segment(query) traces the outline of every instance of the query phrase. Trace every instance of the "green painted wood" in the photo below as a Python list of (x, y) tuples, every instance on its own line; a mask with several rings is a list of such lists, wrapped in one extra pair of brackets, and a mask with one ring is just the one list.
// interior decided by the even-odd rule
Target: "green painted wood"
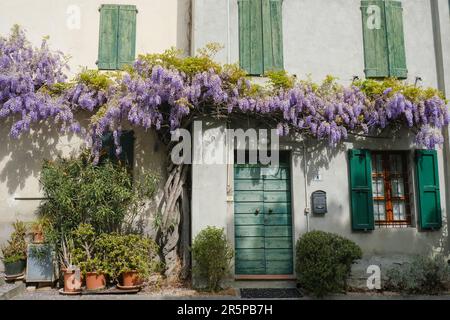
[(263, 41), (262, 18), (262, 4), (261, 0), (250, 0), (250, 9), (251, 13), (250, 18), (250, 33), (251, 37), (250, 46), (250, 69), (249, 73), (252, 75), (261, 75), (264, 73), (263, 56)]
[(266, 261), (266, 272), (269, 274), (276, 275), (280, 275), (293, 274), (293, 265), (292, 260), (287, 260), (285, 261)]
[[(241, 249), (236, 252), (236, 259), (240, 261), (246, 260), (249, 261), (265, 261), (265, 249)], [(276, 257), (276, 255), (273, 256)]]
[(113, 70), (117, 69), (118, 57), (118, 40), (117, 42), (119, 23), (119, 5), (102, 5), (100, 11), (100, 19), (99, 42), (99, 46), (98, 59), (97, 63), (99, 69), (104, 70)]
[(264, 201), (264, 193), (261, 191), (240, 191), (236, 193), (235, 197), (235, 201), (238, 202), (260, 202)]
[(239, 238), (241, 237), (236, 237), (235, 242), (235, 246), (236, 250), (241, 249), (264, 249), (264, 237), (245, 237)]
[(283, 47), (282, 24), (282, 0), (262, 0), (263, 40), (263, 50), (264, 72), (283, 69)]
[(290, 202), (290, 193), (289, 193), (285, 191), (264, 191), (264, 201), (265, 203), (270, 202), (278, 202), (276, 203), (283, 202)]
[(132, 5), (121, 5), (119, 8), (119, 21), (118, 44), (118, 68), (121, 69), (126, 65), (130, 65), (134, 62), (135, 58), (136, 34), (136, 12), (137, 14), (136, 6)]
[(268, 249), (287, 249), (292, 248), (292, 241), (291, 237), (285, 237), (269, 238), (267, 237), (263, 240), (265, 240), (265, 248)]
[(418, 198), (419, 220), (421, 229), (428, 230), (436, 230), (442, 228), (442, 213), (440, 197), (439, 176), (439, 171), (438, 167), (437, 154), (436, 150), (416, 150), (416, 166)]
[(238, 0), (239, 30), (239, 55), (240, 67), (245, 70), (249, 73), (251, 72), (251, 64), (250, 66), (251, 58), (251, 34), (250, 21), (251, 13), (250, 4), (250, 0)]
[(274, 237), (285, 237), (289, 238), (289, 241), (291, 241), (292, 235), (292, 229), (290, 225), (284, 226), (267, 226), (266, 224), (265, 228), (265, 232), (264, 236), (267, 238)]
[(367, 150), (353, 150), (349, 150), (349, 161), (350, 183), (351, 204), (352, 224), (353, 230), (374, 230), (373, 198), (371, 177), (372, 173), (371, 164), (371, 153)]
[(265, 235), (265, 229), (264, 225), (253, 225), (251, 226), (236, 226), (235, 229), (235, 236), (238, 237), (264, 237)]
[(265, 249), (265, 258), (269, 261), (287, 261), (292, 262), (293, 250), (291, 249)]
[[(258, 165), (235, 165), (235, 180), (234, 184), (235, 194), (235, 246), (236, 252), (235, 273), (244, 275), (293, 274), (292, 265), (293, 258), (292, 249), (292, 226), (290, 184), (290, 173), (289, 166), (284, 165), (274, 171), (268, 170)], [(267, 264), (267, 260), (284, 262), (284, 267), (274, 268), (278, 264), (271, 263)], [(255, 215), (256, 208), (260, 214)]]
[(403, 12), (402, 3), (398, 1), (385, 1), (386, 21), (386, 28), (388, 45), (389, 59), (389, 68), (390, 76), (403, 79), (407, 78), (407, 72), (403, 25)]
[(264, 182), (263, 189), (267, 191), (290, 191), (290, 180), (265, 180)]
[(254, 203), (243, 203), (235, 202), (235, 207), (234, 205), (235, 210), (235, 214), (253, 214), (255, 213), (257, 209), (261, 212), (265, 211), (264, 210), (264, 203), (262, 202), (258, 203), (252, 202)]
[(388, 46), (386, 34), (386, 27), (385, 8), (384, 1), (380, 0), (361, 1), (362, 22), (363, 32), (364, 53), (365, 67), (365, 73), (367, 78), (383, 78), (389, 76)]
[(234, 189), (236, 191), (262, 191), (264, 190), (264, 186), (263, 181), (257, 180), (253, 180), (249, 179), (247, 180), (239, 180), (235, 182)]

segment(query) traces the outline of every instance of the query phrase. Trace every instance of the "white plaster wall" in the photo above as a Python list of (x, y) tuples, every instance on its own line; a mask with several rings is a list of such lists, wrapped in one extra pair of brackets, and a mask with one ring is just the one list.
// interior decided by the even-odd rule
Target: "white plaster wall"
[[(190, 0), (38, 0), (1, 0), (0, 5), (0, 35), (8, 35), (12, 25), (18, 24), (27, 30), (27, 35), (34, 45), (39, 45), (43, 36), (50, 36), (50, 46), (71, 56), (70, 65), (72, 74), (79, 71), (80, 66), (95, 69), (98, 55), (99, 27), (100, 14), (98, 10), (101, 4), (131, 4), (137, 6), (136, 54), (151, 53), (159, 53), (173, 46), (181, 49), (189, 55), (190, 17)], [(68, 22), (72, 16), (70, 11), (73, 7), (78, 8), (80, 15), (80, 29), (72, 29), (68, 27)]]
[[(354, 75), (364, 79), (364, 57), (360, 0), (283, 0), (283, 33), (285, 70), (303, 79), (309, 74), (313, 80), (320, 81), (330, 74), (339, 78), (342, 83), (350, 83)], [(211, 42), (217, 42), (226, 47), (216, 57), (218, 61), (235, 63), (239, 61), (238, 0), (193, 0), (193, 12), (192, 49), (196, 50)], [(423, 80), (422, 85), (437, 86), (435, 57), (430, 2), (422, 0), (403, 0), (404, 14), (405, 43), (409, 82), (414, 82), (416, 77), (420, 76)], [(447, 0), (438, 0), (443, 11), (440, 16), (446, 16)], [(448, 29), (448, 21), (443, 23), (443, 28)], [(228, 20), (227, 9), (228, 2), (230, 15)], [(447, 36), (447, 47), (450, 40)]]

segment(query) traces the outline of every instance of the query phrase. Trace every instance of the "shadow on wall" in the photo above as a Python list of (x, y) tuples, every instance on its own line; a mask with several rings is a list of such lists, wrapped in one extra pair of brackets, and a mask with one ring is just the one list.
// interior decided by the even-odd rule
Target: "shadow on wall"
[[(79, 146), (79, 143), (73, 143), (76, 138), (72, 135), (67, 135), (67, 146), (61, 143), (60, 139), (61, 134), (57, 128), (49, 125), (39, 125), (38, 130), (30, 133), (25, 133), (18, 139), (11, 138), (9, 134), (12, 123), (9, 119), (2, 123), (0, 130), (0, 182), (6, 186), (9, 194), (13, 194), (19, 190), (26, 188), (26, 180), (30, 177), (39, 178), (42, 166), (43, 159), (52, 159), (59, 155), (62, 155), (63, 149), (71, 150), (73, 145)], [(33, 197), (38, 195), (26, 195)]]
[(185, 55), (189, 55), (191, 50), (191, 45), (190, 40), (191, 36), (191, 27), (192, 21), (191, 12), (192, 0), (177, 0), (177, 37), (176, 44), (177, 48), (181, 49)]

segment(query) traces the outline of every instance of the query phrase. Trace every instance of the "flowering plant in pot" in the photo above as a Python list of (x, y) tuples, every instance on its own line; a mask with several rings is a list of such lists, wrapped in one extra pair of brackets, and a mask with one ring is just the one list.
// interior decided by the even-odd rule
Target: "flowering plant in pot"
[(86, 290), (98, 290), (106, 288), (106, 265), (103, 256), (103, 251), (99, 248), (101, 248), (96, 242), (97, 236), (92, 226), (88, 224), (80, 224), (78, 228), (73, 231), (72, 234), (74, 241), (74, 251), (73, 260), (75, 265), (79, 266), (82, 273), (86, 280)]
[(24, 223), (20, 221), (17, 221), (13, 224), (14, 230), (9, 241), (8, 239), (7, 245), (1, 248), (2, 254), (2, 259), (5, 266), (5, 272), (6, 276), (17, 276), (23, 274), (26, 266), (27, 249), (26, 236), (27, 229)]
[(48, 218), (44, 217), (43, 217), (32, 223), (31, 228), (31, 232), (33, 236), (33, 243), (37, 244), (41, 244), (45, 242), (46, 238), (46, 234), (48, 231), (49, 233), (52, 228), (52, 224), (51, 222)]
[(108, 268), (108, 272), (114, 280), (122, 282), (120, 286), (128, 288), (139, 286), (151, 273), (159, 270), (160, 264), (157, 260), (158, 245), (151, 239), (135, 235), (103, 234), (98, 238), (98, 244), (104, 249), (106, 262)]

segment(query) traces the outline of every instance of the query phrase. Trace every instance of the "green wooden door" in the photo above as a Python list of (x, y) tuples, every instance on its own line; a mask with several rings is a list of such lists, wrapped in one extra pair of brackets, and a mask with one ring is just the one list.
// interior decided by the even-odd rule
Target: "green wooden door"
[(240, 275), (293, 275), (292, 219), (291, 212), (290, 174), (289, 164), (281, 164), (278, 168), (269, 168), (258, 165), (235, 165), (234, 183), (235, 191), (235, 247), (236, 253), (235, 274)]

